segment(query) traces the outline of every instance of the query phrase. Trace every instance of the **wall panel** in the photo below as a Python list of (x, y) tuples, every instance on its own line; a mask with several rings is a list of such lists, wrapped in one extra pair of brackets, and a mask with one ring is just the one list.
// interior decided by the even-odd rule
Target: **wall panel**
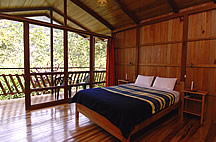
[(191, 39), (203, 38), (210, 37), (215, 37), (216, 35), (216, 25), (215, 27), (216, 19), (216, 10), (212, 10), (210, 11), (194, 14), (189, 16), (189, 21), (188, 28), (189, 26), (188, 33), (188, 38)]
[(187, 64), (187, 71), (186, 69), (187, 74), (186, 83), (186, 87), (190, 87), (191, 81), (193, 80), (194, 82), (195, 88), (203, 90), (208, 90), (209, 92), (209, 94), (214, 95), (216, 96), (216, 86), (215, 88), (216, 80), (216, 40), (202, 40), (204, 41), (189, 42), (188, 45)]
[(116, 69), (115, 67), (116, 71), (116, 80), (121, 79), (125, 79), (125, 75), (127, 74), (128, 80), (135, 80), (134, 75), (135, 77), (135, 67), (132, 65), (116, 65)]
[(174, 19), (158, 23), (141, 27), (140, 32), (140, 43), (141, 45), (145, 44), (158, 43), (171, 42), (178, 41), (182, 41), (183, 27), (183, 23), (181, 19), (182, 18), (178, 18)]
[[(216, 25), (215, 27), (216, 19), (216, 10), (210, 10), (190, 15), (190, 14), (184, 16), (188, 18), (188, 25), (187, 20), (183, 21), (183, 17), (167, 20), (149, 25), (140, 26), (140, 32), (139, 39), (136, 38), (136, 30), (134, 29), (114, 34), (114, 37), (117, 37), (116, 40), (115, 48), (122, 48), (115, 50), (116, 66), (116, 79), (125, 79), (125, 73), (129, 74), (129, 80), (135, 80), (135, 69), (139, 70), (137, 74), (166, 77), (177, 77), (179, 82), (181, 78), (181, 74), (185, 74), (183, 69), (186, 68), (186, 73), (185, 84), (186, 88), (190, 88), (191, 82), (193, 80), (196, 89), (209, 91), (209, 94), (207, 100), (207, 120), (216, 120), (216, 97)], [(182, 54), (182, 47), (186, 47), (186, 52)], [(138, 66), (134, 66), (135, 60), (138, 60)], [(186, 60), (186, 66), (180, 62)], [(138, 41), (139, 46), (135, 46)], [(183, 43), (183, 34), (185, 38)], [(185, 27), (183, 31), (183, 23)], [(139, 54), (136, 54), (137, 50)]]
[(115, 56), (116, 74), (116, 81), (119, 79), (125, 79), (126, 73), (127, 75), (129, 80), (135, 80), (135, 65), (136, 47), (136, 30), (134, 29), (118, 33), (114, 35), (115, 39)]
[(134, 65), (135, 63), (135, 58), (134, 58), (136, 50), (135, 48), (123, 48), (121, 49), (116, 49), (115, 52), (115, 63), (119, 65), (120, 64), (127, 64)]
[(182, 43), (177, 43), (179, 44), (170, 44), (160, 45), (150, 46), (140, 47), (139, 52), (139, 63), (142, 64), (159, 64), (176, 65), (181, 65), (181, 55)]

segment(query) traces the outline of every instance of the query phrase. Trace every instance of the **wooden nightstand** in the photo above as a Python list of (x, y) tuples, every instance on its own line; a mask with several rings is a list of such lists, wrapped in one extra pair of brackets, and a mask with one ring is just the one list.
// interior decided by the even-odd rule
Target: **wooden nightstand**
[(204, 119), (205, 108), (206, 106), (205, 107), (206, 102), (205, 104), (206, 97), (208, 93), (209, 92), (203, 91), (198, 91), (194, 92), (186, 90), (181, 90), (182, 106), (181, 120), (183, 120), (183, 116), (185, 112), (186, 113), (192, 114), (198, 116), (202, 117), (201, 118), (200, 122), (202, 126)]
[(124, 80), (118, 80), (118, 85), (126, 84), (131, 83), (134, 81)]

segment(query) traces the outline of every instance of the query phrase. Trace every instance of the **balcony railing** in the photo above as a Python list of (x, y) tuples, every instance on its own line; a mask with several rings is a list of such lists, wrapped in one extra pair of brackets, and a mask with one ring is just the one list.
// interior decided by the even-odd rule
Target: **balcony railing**
[[(58, 81), (58, 78), (63, 78), (64, 74), (64, 72), (38, 72), (36, 73), (30, 73), (30, 87), (32, 92), (35, 91), (41, 91), (53, 89), (57, 87), (58, 86), (58, 88), (63, 88), (63, 85), (59, 85), (60, 84), (55, 82)], [(18, 94), (23, 93), (24, 93), (25, 88), (24, 83), (25, 82), (24, 78), (24, 74), (10, 74), (6, 75), (1, 73), (0, 78), (0, 95)], [(79, 86), (83, 85), (83, 84), (87, 85), (91, 84), (89, 82), (90, 76), (89, 78), (90, 72), (91, 71), (70, 71), (68, 77), (68, 84), (70, 87)], [(99, 86), (105, 86), (106, 72), (106, 71), (102, 70), (104, 71), (94, 71), (94, 84), (96, 84)], [(85, 82), (82, 81), (85, 80)]]

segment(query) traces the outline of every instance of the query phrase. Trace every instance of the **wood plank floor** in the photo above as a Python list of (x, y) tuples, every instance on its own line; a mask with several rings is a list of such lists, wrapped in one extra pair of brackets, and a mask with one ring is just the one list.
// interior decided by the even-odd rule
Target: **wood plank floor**
[[(32, 142), (58, 142), (65, 141), (74, 142), (72, 141), (81, 142), (118, 142), (118, 140), (114, 137), (99, 127), (84, 116), (80, 114), (79, 124), (75, 120), (75, 110), (73, 104), (65, 104), (53, 107), (37, 110), (25, 112), (19, 107), (19, 103), (17, 105), (7, 109), (8, 108), (0, 109), (1, 118), (0, 116), (0, 142), (26, 142), (24, 141)], [(216, 123), (210, 122), (205, 122), (204, 126), (200, 126), (198, 118), (193, 116), (187, 115), (184, 122), (180, 124), (178, 117), (177, 112), (174, 111), (169, 114), (141, 131), (132, 136), (131, 141), (136, 142), (173, 142), (178, 141), (187, 142), (211, 142), (216, 141)]]

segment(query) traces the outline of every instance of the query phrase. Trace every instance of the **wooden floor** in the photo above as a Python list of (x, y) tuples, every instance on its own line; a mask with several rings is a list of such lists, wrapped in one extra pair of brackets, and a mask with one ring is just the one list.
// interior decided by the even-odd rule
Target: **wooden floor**
[[(81, 142), (118, 142), (118, 140), (108, 133), (89, 120), (89, 119), (82, 115), (80, 115), (80, 120), (78, 124), (75, 120), (75, 110), (73, 104), (65, 104), (54, 107), (37, 110), (26, 112), (24, 111), (23, 106), (17, 103), (17, 105), (9, 107), (9, 105), (4, 105), (10, 108), (3, 108), (0, 105), (0, 142), (22, 142), (27, 141), (32, 142), (56, 142), (67, 141), (74, 142), (72, 141)], [(211, 142), (216, 141), (216, 123), (210, 122), (205, 122), (203, 127), (200, 126), (198, 117), (186, 116), (184, 123), (179, 123), (177, 112), (173, 112), (161, 119), (139, 132), (132, 136), (131, 141), (138, 142), (161, 142), (159, 141), (168, 142), (173, 142), (178, 141), (187, 142)]]

